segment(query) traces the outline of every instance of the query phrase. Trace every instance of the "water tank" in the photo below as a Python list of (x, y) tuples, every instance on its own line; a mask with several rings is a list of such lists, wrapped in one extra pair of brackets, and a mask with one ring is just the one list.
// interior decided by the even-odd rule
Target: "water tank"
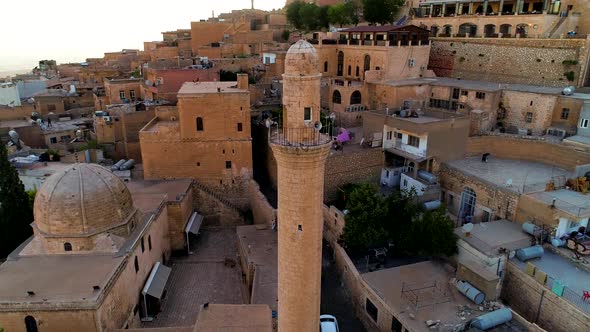
[(114, 171), (119, 170), (122, 165), (123, 167), (123, 164), (127, 161), (124, 159), (119, 160), (118, 162), (111, 166), (111, 170)]
[(535, 235), (535, 232), (539, 230), (539, 227), (531, 223), (527, 222), (522, 225), (522, 230), (526, 233), (530, 234), (531, 235)]
[(525, 248), (520, 249), (516, 251), (516, 255), (519, 260), (524, 262), (525, 261), (535, 258), (539, 258), (543, 256), (544, 252), (543, 246), (537, 245)]
[(461, 280), (457, 280), (456, 286), (460, 292), (476, 304), (478, 305), (482, 303), (485, 299), (485, 294), (484, 294), (479, 290), (469, 283), (465, 281)]
[(128, 159), (123, 165), (119, 167), (119, 170), (123, 171), (125, 170), (129, 170), (133, 168), (135, 163), (134, 159)]
[(408, 111), (406, 110), (401, 110), (400, 113), (400, 117), (404, 118), (408, 116)]
[(482, 330), (486, 330), (497, 326), (505, 323), (512, 320), (512, 313), (510, 309), (506, 308), (502, 308), (488, 313), (480, 316), (471, 321), (471, 327), (476, 328)]
[(555, 247), (560, 247), (565, 246), (566, 242), (567, 241), (556, 238), (553, 238), (551, 241), (551, 244)]
[(430, 184), (436, 184), (437, 182), (437, 177), (433, 174), (429, 172), (421, 170), (419, 170), (418, 173), (418, 178), (424, 180)]
[(441, 205), (442, 204), (440, 200), (433, 200), (435, 201), (431, 201), (425, 202), (423, 204), (423, 209), (427, 211), (430, 211), (438, 209)]

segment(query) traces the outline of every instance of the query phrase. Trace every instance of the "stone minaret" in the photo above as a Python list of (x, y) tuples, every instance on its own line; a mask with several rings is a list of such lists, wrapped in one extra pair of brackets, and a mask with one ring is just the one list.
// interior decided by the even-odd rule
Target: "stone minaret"
[(319, 330), (323, 218), (322, 213), (325, 162), (330, 148), (330, 138), (316, 129), (320, 119), (320, 78), (318, 56), (313, 46), (301, 39), (290, 48), (286, 55), (283, 94), (284, 113), (282, 129), (271, 130), (270, 142), (278, 168), (278, 332), (314, 332)]

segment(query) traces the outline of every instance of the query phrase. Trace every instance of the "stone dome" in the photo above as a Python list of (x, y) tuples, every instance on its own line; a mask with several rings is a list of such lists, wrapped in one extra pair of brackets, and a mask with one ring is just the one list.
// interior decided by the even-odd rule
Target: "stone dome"
[(285, 62), (285, 74), (301, 76), (304, 75), (319, 75), (319, 58), (316, 49), (308, 42), (304, 40), (300, 40), (292, 45), (287, 52)]
[(120, 179), (107, 169), (97, 164), (73, 164), (62, 171), (50, 176), (43, 184), (38, 191), (35, 199), (34, 210), (35, 224), (41, 235), (50, 237), (89, 236), (109, 230), (128, 223), (136, 211), (129, 191), (124, 183)]

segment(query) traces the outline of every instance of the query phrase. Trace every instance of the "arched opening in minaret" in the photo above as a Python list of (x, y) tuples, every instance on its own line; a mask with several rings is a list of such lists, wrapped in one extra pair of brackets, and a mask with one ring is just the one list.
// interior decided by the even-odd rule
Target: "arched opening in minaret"
[(350, 98), (350, 104), (352, 105), (357, 104), (361, 104), (362, 100), (362, 98), (361, 94), (358, 90), (353, 92)]
[(341, 104), (341, 95), (339, 91), (337, 90), (336, 89), (333, 93), (333, 97), (332, 100), (334, 104)]
[(343, 75), (343, 71), (344, 55), (342, 51), (341, 50), (338, 54), (338, 63), (337, 72), (337, 76), (341, 76)]

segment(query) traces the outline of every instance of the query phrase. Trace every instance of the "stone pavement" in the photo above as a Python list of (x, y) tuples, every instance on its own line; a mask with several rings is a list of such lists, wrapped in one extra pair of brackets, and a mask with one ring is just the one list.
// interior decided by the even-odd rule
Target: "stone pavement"
[[(191, 241), (191, 248), (192, 254), (188, 256), (173, 258), (171, 262), (172, 272), (168, 281), (166, 295), (162, 302), (161, 311), (153, 322), (144, 322), (141, 327), (163, 327), (186, 326), (195, 324), (201, 305), (205, 303), (232, 304), (240, 304), (244, 303), (243, 287), (241, 273), (237, 256), (237, 238), (235, 228), (214, 228), (202, 229), (200, 235)], [(225, 259), (233, 260), (234, 266), (226, 266)]]

